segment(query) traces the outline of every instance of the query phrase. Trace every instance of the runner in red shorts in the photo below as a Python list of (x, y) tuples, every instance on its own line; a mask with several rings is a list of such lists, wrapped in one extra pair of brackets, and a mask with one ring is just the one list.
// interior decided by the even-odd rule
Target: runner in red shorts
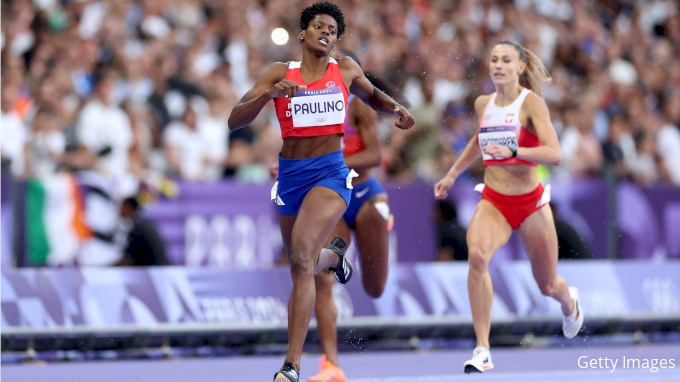
[(465, 373), (480, 372), (493, 368), (489, 347), (490, 322), (493, 293), (488, 265), (495, 252), (510, 239), (513, 229), (517, 231), (531, 264), (534, 277), (542, 293), (559, 301), (563, 315), (563, 333), (568, 338), (574, 338), (581, 329), (584, 319), (577, 289), (568, 286), (565, 280), (556, 273), (558, 254), (558, 241), (550, 208), (546, 208), (550, 198), (550, 186), (543, 187), (538, 181), (537, 164), (558, 165), (562, 159), (558, 139), (551, 122), (548, 109), (541, 95), (541, 85), (551, 80), (547, 71), (536, 55), (515, 42), (506, 40), (496, 44), (491, 53), (489, 70), (496, 89), (495, 93), (478, 97), (474, 105), (480, 120), (480, 128), (444, 178), (435, 185), (435, 198), (444, 199), (458, 176), (482, 154), (485, 167), (484, 184), (477, 187), (482, 195), (467, 232), (469, 251), (468, 290), (477, 342), (472, 358), (464, 363)]

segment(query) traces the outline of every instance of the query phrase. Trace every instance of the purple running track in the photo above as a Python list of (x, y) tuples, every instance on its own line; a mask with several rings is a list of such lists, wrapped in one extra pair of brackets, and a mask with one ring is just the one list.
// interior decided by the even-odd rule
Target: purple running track
[[(680, 344), (643, 346), (544, 348), (540, 349), (498, 348), (491, 350), (496, 368), (481, 375), (467, 375), (462, 373), (463, 363), (471, 354), (471, 350), (341, 353), (340, 360), (350, 382), (445, 382), (477, 380), (500, 381), (543, 381), (576, 382), (605, 381), (646, 381), (650, 382), (680, 381)], [(38, 382), (42, 381), (59, 382), (189, 382), (269, 382), (282, 363), (284, 356), (249, 356), (239, 357), (128, 361), (110, 361), (16, 365), (5, 364), (2, 368), (2, 382)], [(623, 356), (627, 359), (674, 359), (675, 368), (660, 369), (656, 372), (640, 368), (622, 368)], [(606, 369), (579, 368), (579, 357), (582, 361), (603, 358), (617, 360), (616, 370)], [(304, 354), (302, 362), (302, 375), (303, 381), (318, 371), (317, 354)]]

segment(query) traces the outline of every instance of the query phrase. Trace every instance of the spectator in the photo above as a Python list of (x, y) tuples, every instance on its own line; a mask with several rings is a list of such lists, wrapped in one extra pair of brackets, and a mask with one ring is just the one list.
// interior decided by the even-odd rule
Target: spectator
[(451, 202), (447, 200), (437, 201), (435, 208), (435, 214), (437, 225), (437, 236), (439, 244), (439, 249), (436, 257), (436, 261), (450, 261), (454, 260), (461, 261), (467, 261), (468, 255), (468, 248), (466, 240), (466, 230), (457, 224), (457, 213), (455, 205)]
[(636, 159), (634, 163), (633, 171), (634, 179), (640, 184), (649, 186), (654, 185), (658, 182), (660, 177), (656, 152), (656, 143), (653, 135), (644, 130), (639, 130), (634, 137), (636, 146)]
[(33, 130), (27, 141), (26, 148), (26, 166), (27, 174), (36, 177), (44, 177), (53, 174), (61, 163), (61, 159), (66, 147), (66, 141), (63, 133), (60, 129), (59, 122), (56, 115), (53, 111), (47, 109), (41, 108), (36, 113), (34, 117)]
[(565, 130), (562, 136), (561, 142), (562, 158), (563, 167), (568, 177), (578, 177), (599, 174), (603, 161), (601, 145), (593, 132), (593, 121), (595, 111), (591, 100), (586, 99), (581, 101), (578, 106), (572, 106), (567, 109), (567, 120), (570, 124)]
[(208, 143), (204, 137), (198, 132), (196, 117), (196, 112), (189, 106), (183, 114), (181, 121), (171, 122), (164, 132), (164, 147), (170, 170), (183, 179), (188, 180), (204, 180), (208, 179), (205, 163), (210, 163), (210, 155), (208, 151)]
[(417, 122), (415, 126), (410, 130), (397, 133), (405, 135), (403, 151), (405, 150), (409, 162), (414, 164), (415, 171), (421, 176), (427, 179), (434, 181), (439, 180), (439, 173), (434, 170), (433, 165), (435, 148), (439, 145), (439, 133), (442, 113), (440, 108), (435, 107), (434, 100), (434, 84), (432, 79), (422, 76), (420, 83), (423, 96), (423, 103), (412, 109), (412, 113)]
[(630, 174), (629, 169), (626, 164), (631, 160), (633, 160), (636, 153), (635, 145), (633, 139), (628, 132), (627, 120), (625, 116), (619, 114), (611, 116), (607, 139), (602, 145), (603, 156), (606, 162), (611, 164), (617, 177), (620, 179), (628, 178)]
[(130, 149), (133, 143), (133, 135), (129, 118), (122, 109), (113, 103), (113, 94), (114, 80), (110, 72), (99, 72), (95, 79), (95, 88), (94, 97), (83, 107), (78, 118), (76, 127), (78, 141), (90, 156), (95, 158), (95, 168), (105, 175), (117, 179), (122, 179), (130, 170)]
[(130, 164), (130, 172), (140, 179), (144, 177), (147, 169), (152, 161), (154, 167), (165, 170), (165, 160), (161, 157), (160, 164), (158, 159), (154, 157), (155, 151), (154, 142), (154, 138), (157, 133), (153, 128), (153, 124), (148, 106), (143, 103), (139, 103), (127, 102), (125, 108), (126, 113), (130, 121), (133, 138), (129, 156)]
[(26, 130), (22, 118), (14, 109), (14, 105), (17, 98), (19, 89), (13, 84), (7, 81), (3, 81), (1, 93), (0, 107), (2, 112), (0, 121), (1, 129), (1, 137), (2, 171), (5, 172), (7, 168), (15, 175), (19, 175), (23, 174), (24, 160), (23, 150), (26, 138)]
[(121, 218), (125, 221), (124, 225), (128, 230), (122, 259), (115, 265), (124, 266), (156, 266), (169, 265), (164, 244), (162, 239), (151, 221), (140, 215), (140, 205), (138, 201), (135, 197), (129, 197), (123, 200), (120, 210)]
[[(341, 47), (355, 50), (366, 69), (384, 77), (411, 101), (422, 127), (412, 139), (393, 131), (383, 134), (386, 163), (382, 177), (431, 179), (434, 142), (446, 141), (457, 147), (457, 123), (476, 125), (459, 111), (473, 106), (464, 100), (489, 91), (487, 47), (507, 37), (535, 50), (555, 79), (544, 91), (550, 110), (563, 110), (568, 103), (588, 98), (562, 118), (553, 113), (565, 156), (562, 173), (570, 178), (598, 174), (602, 162), (601, 145), (613, 136), (607, 132), (613, 122), (600, 110), (616, 104), (630, 116), (630, 126), (644, 125), (633, 119), (661, 108), (669, 125), (679, 127), (680, 66), (677, 52), (680, 39), (680, 13), (676, 2), (576, 2), (514, 1), (403, 2), (356, 0), (337, 0), (347, 15), (347, 28), (354, 32), (340, 41)], [(47, 108), (58, 114), (70, 143), (69, 127), (77, 117), (77, 136), (100, 171), (117, 178), (131, 170), (139, 177), (145, 165), (162, 170), (164, 159), (153, 155), (140, 162), (136, 133), (130, 133), (115, 103), (123, 101), (150, 105), (153, 152), (160, 152), (162, 131), (192, 103), (197, 115), (199, 133), (205, 121), (219, 120), (265, 68), (268, 61), (287, 61), (300, 55), (294, 38), (280, 47), (271, 41), (267, 25), (279, 25), (295, 36), (298, 22), (283, 11), (302, 7), (307, 3), (283, 0), (277, 2), (200, 0), (191, 2), (96, 2), (12, 1), (3, 5), (2, 85), (19, 87), (25, 96), (17, 110), (25, 122), (30, 122), (34, 109)], [(232, 143), (213, 134), (210, 160), (203, 163), (206, 180), (219, 178), (222, 166), (239, 179), (257, 181), (269, 154), (264, 150), (275, 150), (279, 138), (272, 134), (274, 124), (265, 117), (252, 126), (251, 140)], [(663, 161), (660, 177), (678, 185), (678, 169), (669, 165), (677, 141), (662, 124), (650, 130)], [(115, 72), (117, 85), (110, 92), (99, 86), (101, 69), (106, 68), (108, 80)], [(3, 133), (3, 158), (10, 159), (15, 135)], [(628, 137), (626, 145), (619, 144), (627, 167), (635, 160)], [(3, 132), (14, 125), (3, 108)], [(195, 101), (207, 99), (208, 108), (198, 108)], [(78, 110), (94, 90), (95, 97)], [(24, 161), (13, 161), (19, 168)]]
[(205, 141), (207, 154), (205, 166), (205, 178), (211, 180), (216, 180), (221, 179), (228, 152), (229, 136), (229, 132), (227, 124), (228, 115), (230, 108), (225, 110), (220, 102), (218, 96), (210, 96), (208, 99), (208, 108), (207, 112), (198, 117), (197, 126), (198, 132)]
[(561, 219), (557, 209), (553, 203), (550, 203), (550, 207), (554, 218), (556, 230), (558, 238), (558, 255), (559, 259), (592, 259), (593, 257), (591, 252), (586, 244), (576, 230), (566, 221)]
[(652, 135), (652, 140), (656, 136), (656, 153), (661, 172), (665, 181), (670, 184), (680, 186), (680, 150), (680, 130), (675, 126), (670, 123), (667, 123), (662, 114), (653, 112), (650, 117), (650, 121), (649, 130)]

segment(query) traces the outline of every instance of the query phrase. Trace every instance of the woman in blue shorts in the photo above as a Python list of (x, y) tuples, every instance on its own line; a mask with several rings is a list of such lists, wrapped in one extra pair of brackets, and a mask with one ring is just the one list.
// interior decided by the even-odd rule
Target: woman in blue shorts
[(376, 111), (397, 116), (396, 127), (407, 130), (416, 122), (406, 109), (372, 85), (356, 62), (350, 58), (334, 59), (330, 57), (338, 39), (345, 31), (344, 17), (337, 5), (322, 1), (305, 8), (301, 14), (299, 39), (302, 45), (302, 61), (285, 63), (273, 63), (234, 108), (229, 118), (229, 129), (235, 130), (250, 124), (269, 101), (274, 100), (283, 138), (283, 146), (280, 154), (278, 183), (271, 195), (278, 205), (279, 218), (284, 245), (289, 258), (293, 288), (289, 301), (288, 322), (289, 347), (284, 364), (274, 377), (275, 382), (298, 382), (302, 349), (314, 306), (315, 296), (314, 275), (324, 268), (331, 268), (339, 282), (346, 283), (351, 277), (352, 267), (344, 258), (345, 244), (341, 238), (334, 239), (328, 249), (321, 250), (337, 223), (345, 212), (350, 201), (353, 175), (344, 163), (341, 147), (347, 101), (350, 91)]

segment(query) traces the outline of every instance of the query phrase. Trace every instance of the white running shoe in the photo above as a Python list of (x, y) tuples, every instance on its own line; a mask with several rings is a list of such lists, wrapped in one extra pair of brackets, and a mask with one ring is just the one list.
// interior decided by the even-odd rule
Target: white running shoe
[(563, 316), (563, 333), (566, 338), (570, 339), (576, 337), (579, 332), (583, 326), (584, 318), (582, 307), (579, 300), (579, 293), (577, 288), (573, 287), (569, 287), (569, 291), (570, 295), (574, 301), (574, 308), (571, 314), (567, 316)]
[(490, 353), (489, 349), (482, 346), (478, 346), (473, 350), (473, 354), (472, 358), (464, 363), (464, 372), (468, 374), (473, 373), (481, 373), (488, 370), (492, 369), (494, 367)]

